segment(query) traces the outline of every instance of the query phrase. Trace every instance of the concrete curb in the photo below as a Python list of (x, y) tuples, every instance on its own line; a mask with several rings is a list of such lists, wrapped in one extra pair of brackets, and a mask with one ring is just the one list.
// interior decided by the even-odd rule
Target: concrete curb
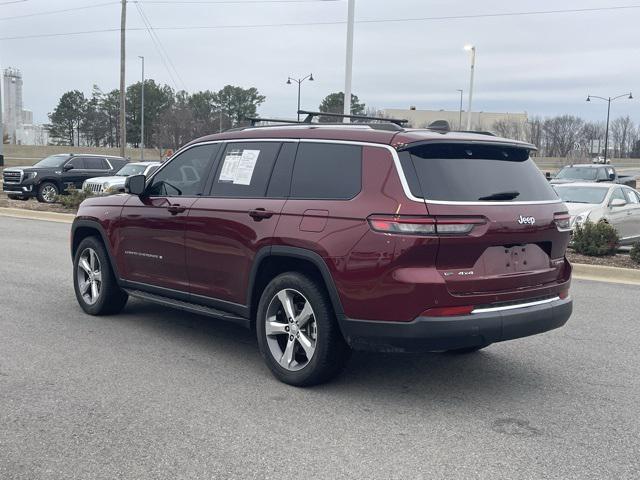
[(75, 216), (74, 214), (58, 213), (15, 208), (0, 207), (0, 216), (3, 216), (15, 218), (29, 219), (71, 224)]
[(634, 269), (615, 267), (604, 266), (573, 263), (573, 278), (580, 280), (591, 280), (612, 283), (640, 285), (640, 269)]

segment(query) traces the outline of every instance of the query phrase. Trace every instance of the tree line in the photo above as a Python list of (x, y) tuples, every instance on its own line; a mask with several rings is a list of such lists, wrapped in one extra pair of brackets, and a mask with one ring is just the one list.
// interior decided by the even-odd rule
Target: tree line
[[(572, 115), (562, 115), (546, 118), (532, 117), (525, 123), (514, 121), (503, 120), (495, 122), (492, 129), (498, 135), (528, 142), (537, 146), (539, 150), (537, 155), (551, 157), (564, 157), (587, 158), (591, 156), (604, 154), (605, 146), (606, 126), (605, 122), (591, 122)], [(609, 128), (609, 135), (608, 156), (619, 158), (640, 157), (640, 124), (636, 125), (628, 115), (611, 120)]]
[[(144, 124), (144, 145), (148, 147), (167, 148), (177, 148), (195, 138), (244, 124), (246, 117), (256, 116), (257, 108), (266, 100), (256, 89), (228, 85), (218, 91), (205, 90), (191, 94), (185, 91), (175, 91), (167, 85), (161, 85), (150, 79), (144, 81)], [(54, 143), (76, 146), (120, 147), (119, 90), (113, 90), (105, 93), (95, 84), (89, 97), (82, 92), (75, 90), (64, 93), (55, 108), (49, 115), (50, 123), (46, 126)], [(127, 144), (137, 148), (141, 142), (141, 101), (142, 81), (129, 86), (126, 91), (126, 118)]]

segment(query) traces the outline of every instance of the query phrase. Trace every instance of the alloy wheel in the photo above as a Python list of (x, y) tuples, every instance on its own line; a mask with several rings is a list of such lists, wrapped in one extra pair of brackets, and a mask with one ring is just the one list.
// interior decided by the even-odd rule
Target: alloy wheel
[(295, 289), (283, 289), (272, 298), (267, 309), (265, 321), (265, 330), (268, 347), (272, 356), (280, 366), (290, 371), (298, 371), (305, 367), (312, 359), (316, 348), (318, 332), (316, 318), (312, 306), (305, 296)]
[(81, 254), (78, 261), (77, 272), (77, 281), (80, 294), (85, 302), (89, 305), (95, 304), (99, 299), (102, 287), (102, 271), (100, 261), (96, 252), (91, 248), (86, 248)]
[(43, 199), (44, 199), (46, 203), (52, 203), (54, 202), (57, 195), (57, 191), (55, 187), (52, 185), (45, 185), (42, 189), (41, 195)]

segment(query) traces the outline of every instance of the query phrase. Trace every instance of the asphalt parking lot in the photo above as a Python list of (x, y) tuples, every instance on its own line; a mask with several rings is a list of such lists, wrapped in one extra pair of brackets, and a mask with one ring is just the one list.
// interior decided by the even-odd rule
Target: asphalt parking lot
[(346, 373), (333, 383), (309, 389), (292, 388), (277, 382), (263, 365), (251, 332), (213, 320), (132, 300), (120, 316), (97, 318), (83, 314), (73, 295), (68, 247), (69, 225), (0, 217), (0, 479), (171, 479), (212, 478), (391, 479), (477, 478), (540, 479), (640, 479), (640, 287), (574, 281), (575, 312), (567, 327), (548, 334), (492, 346), (482, 352), (465, 357), (442, 354), (406, 355), (354, 354)]

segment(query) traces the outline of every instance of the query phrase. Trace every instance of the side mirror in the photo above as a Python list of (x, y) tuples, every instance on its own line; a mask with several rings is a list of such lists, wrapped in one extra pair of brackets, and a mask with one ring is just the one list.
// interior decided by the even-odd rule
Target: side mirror
[(69, 164), (65, 164), (63, 168), (64, 171), (68, 171), (74, 169), (74, 165), (67, 163)]
[(552, 179), (551, 172), (547, 171), (546, 173), (545, 171), (545, 176), (547, 180), (551, 180)]
[(609, 180), (613, 181), (617, 178), (616, 177), (615, 173), (611, 173), (610, 175), (609, 173)]
[(610, 203), (610, 207), (621, 207), (626, 205), (627, 204), (623, 199), (615, 198)]
[(146, 176), (141, 174), (137, 175), (130, 176), (125, 179), (125, 192), (131, 194), (135, 195), (140, 196), (144, 193), (146, 184)]

